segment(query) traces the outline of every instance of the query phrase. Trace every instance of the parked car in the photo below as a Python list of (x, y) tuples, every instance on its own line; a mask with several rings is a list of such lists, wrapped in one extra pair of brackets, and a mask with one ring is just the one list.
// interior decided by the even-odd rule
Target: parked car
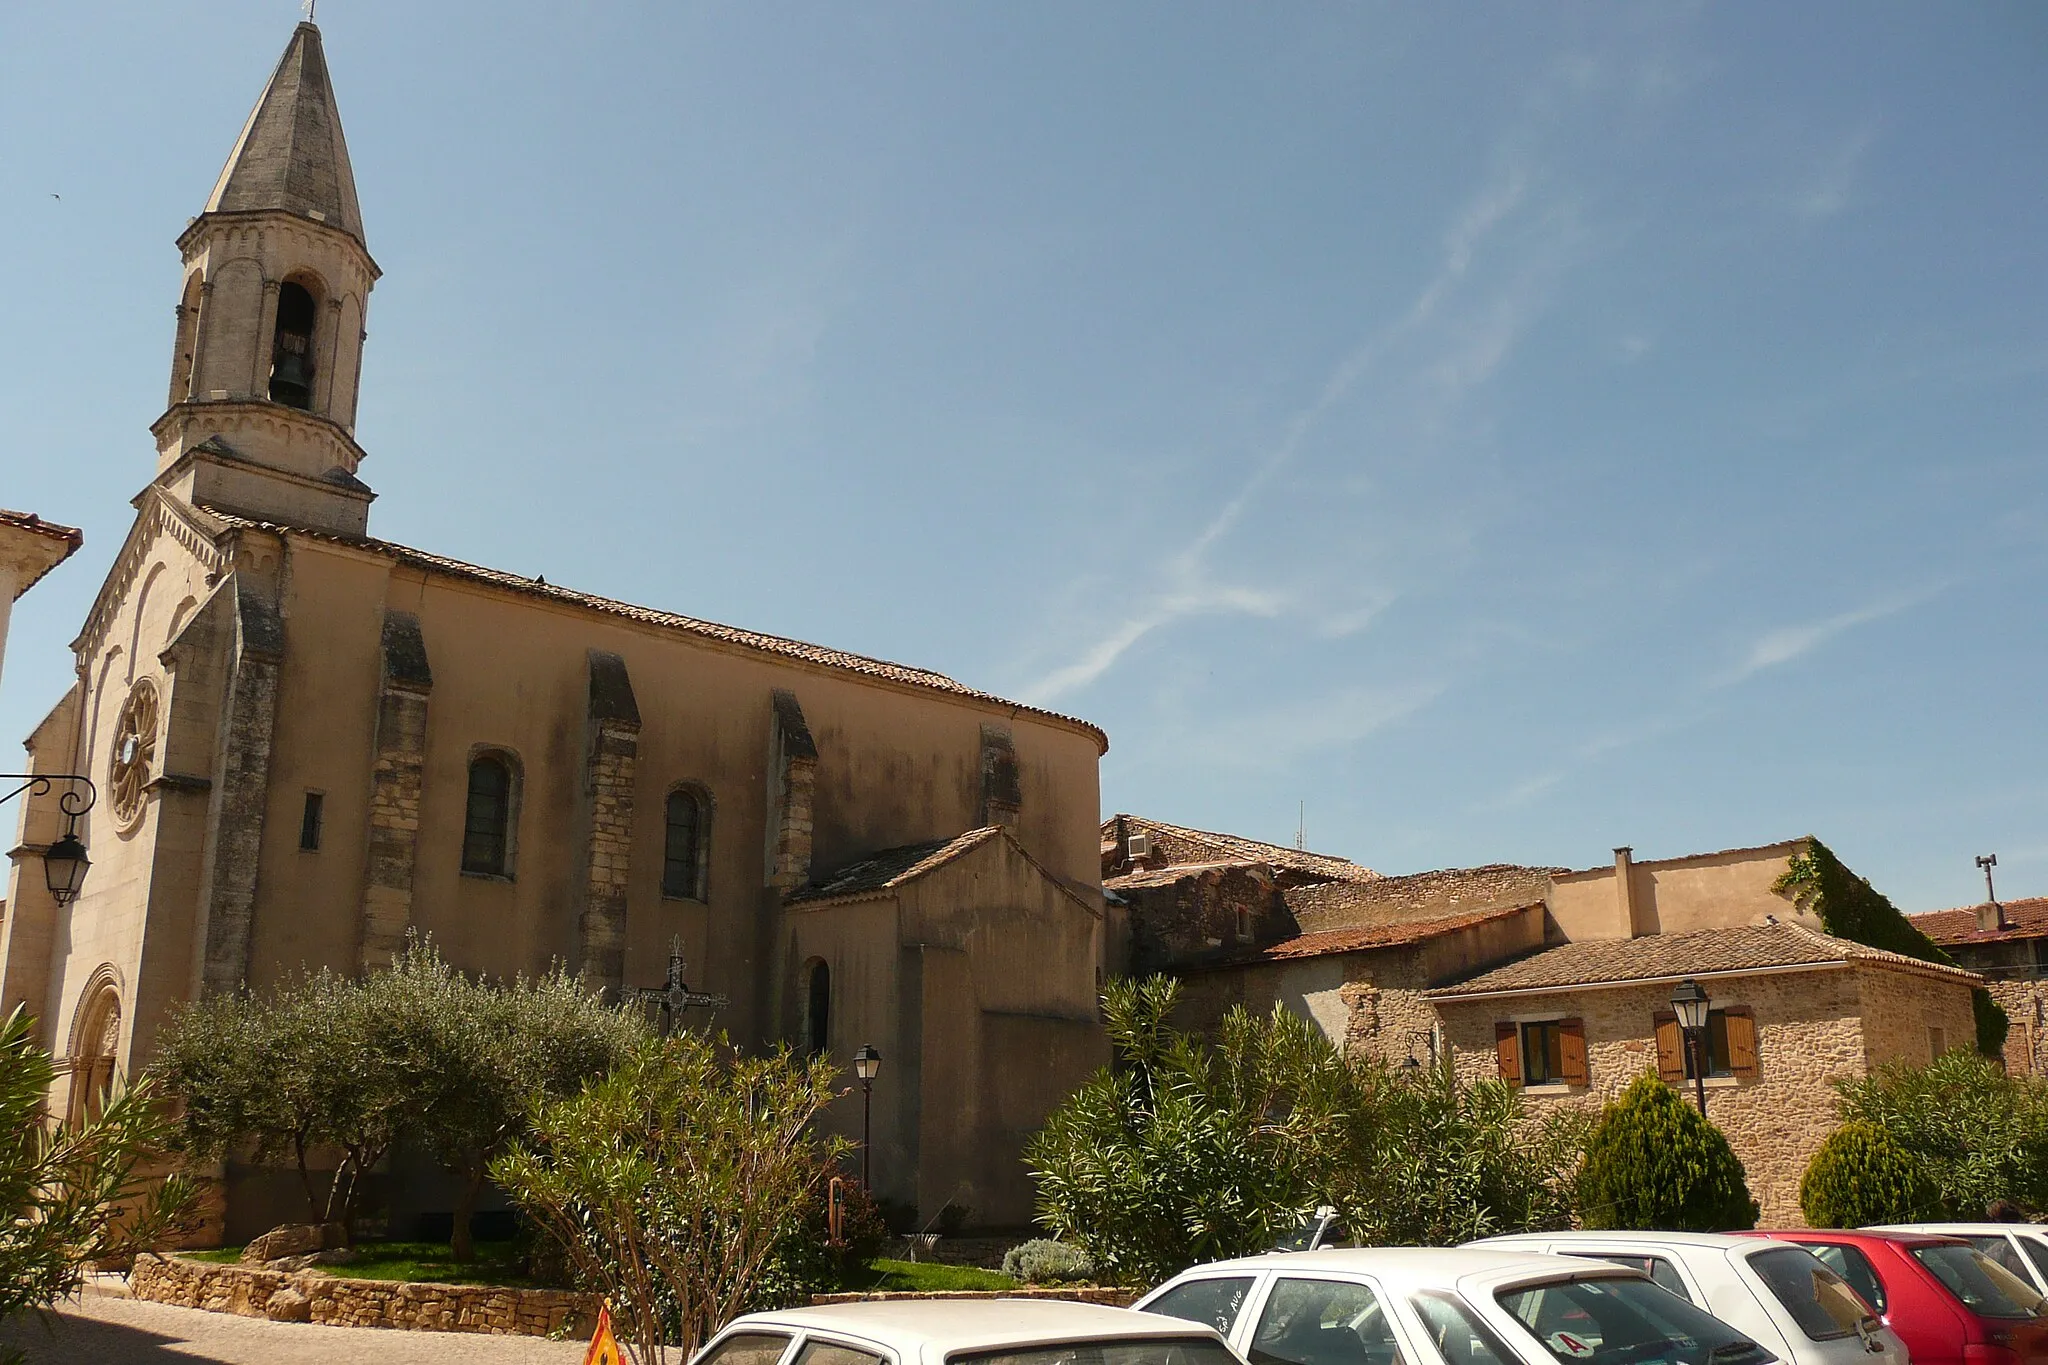
[(1805, 1245), (1831, 1269), (1848, 1281), (1905, 1343), (1915, 1365), (2048, 1365), (2048, 1304), (2037, 1290), (1962, 1240), (1917, 1234), (1819, 1229), (1797, 1229), (1754, 1234)]
[(2029, 1223), (1945, 1222), (1920, 1224), (1876, 1226), (1865, 1230), (1951, 1237), (1958, 1237), (1969, 1242), (1985, 1255), (2015, 1275), (2031, 1283), (2044, 1294), (2048, 1294), (2048, 1227)]
[(1197, 1321), (1222, 1333), (1254, 1365), (1763, 1365), (1776, 1359), (1770, 1351), (1703, 1310), (1658, 1288), (1642, 1271), (1595, 1261), (1496, 1249), (1370, 1248), (1273, 1254), (1209, 1264), (1181, 1273), (1139, 1301), (1139, 1310)]
[(1794, 1365), (1908, 1365), (1908, 1349), (1843, 1278), (1820, 1262), (1809, 1249), (1786, 1242), (1728, 1235), (1669, 1232), (1597, 1232), (1518, 1233), (1471, 1244), (1596, 1258), (1644, 1271), (1659, 1286), (1703, 1308)]
[(1194, 1323), (1164, 1320), (1111, 1307), (1040, 1300), (998, 1299), (994, 1300), (869, 1302), (744, 1315), (725, 1326), (695, 1358), (693, 1365), (983, 1365), (1244, 1365), (1214, 1330)]

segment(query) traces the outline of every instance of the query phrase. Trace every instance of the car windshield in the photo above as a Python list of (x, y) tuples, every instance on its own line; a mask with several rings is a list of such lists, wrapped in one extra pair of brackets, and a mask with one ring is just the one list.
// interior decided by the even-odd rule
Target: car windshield
[(1571, 1365), (1759, 1365), (1775, 1359), (1768, 1351), (1714, 1317), (1644, 1280), (1632, 1278), (1590, 1278), (1559, 1281), (1499, 1291), (1497, 1301), (1559, 1361)]
[(1912, 1248), (1912, 1255), (1970, 1310), (1984, 1317), (2003, 1319), (2027, 1319), (2041, 1314), (2045, 1301), (2032, 1287), (1967, 1244), (1923, 1244)]
[(1750, 1255), (1749, 1263), (1778, 1302), (1790, 1313), (1803, 1333), (1815, 1341), (1844, 1338), (1856, 1333), (1873, 1313), (1844, 1280), (1804, 1248), (1780, 1247)]
[(1163, 1338), (1151, 1339), (1078, 1340), (1070, 1342), (988, 1352), (956, 1354), (947, 1357), (951, 1365), (1157, 1365), (1240, 1365), (1235, 1356), (1221, 1342), (1196, 1338)]

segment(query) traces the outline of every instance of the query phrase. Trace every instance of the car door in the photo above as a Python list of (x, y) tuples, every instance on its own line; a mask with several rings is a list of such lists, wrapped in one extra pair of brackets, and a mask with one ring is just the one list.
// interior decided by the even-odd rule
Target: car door
[(1251, 1311), (1240, 1315), (1232, 1342), (1253, 1365), (1424, 1365), (1410, 1346), (1387, 1295), (1379, 1285), (1364, 1276), (1274, 1272)]

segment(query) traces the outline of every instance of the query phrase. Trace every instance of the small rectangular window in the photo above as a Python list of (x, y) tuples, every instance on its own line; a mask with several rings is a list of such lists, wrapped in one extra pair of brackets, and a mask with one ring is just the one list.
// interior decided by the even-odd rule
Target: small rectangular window
[(1948, 1051), (1945, 1028), (1936, 1026), (1930, 1026), (1927, 1031), (1931, 1059), (1938, 1059)]
[(306, 851), (317, 851), (321, 845), (324, 793), (308, 791), (305, 795), (301, 826), (299, 848)]
[(1560, 1084), (1565, 1082), (1563, 1029), (1561, 1019), (1523, 1024), (1522, 1057), (1524, 1081), (1527, 1085)]

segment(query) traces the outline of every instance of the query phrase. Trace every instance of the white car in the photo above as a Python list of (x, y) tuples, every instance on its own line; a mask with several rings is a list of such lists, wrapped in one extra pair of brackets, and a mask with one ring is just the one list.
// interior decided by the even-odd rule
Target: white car
[(1186, 1322), (1170, 1322), (1111, 1307), (1040, 1300), (982, 1300), (865, 1302), (744, 1315), (725, 1326), (696, 1356), (692, 1365), (1243, 1365), (1214, 1330)]
[(1369, 1248), (1271, 1254), (1195, 1267), (1169, 1281), (1136, 1304), (1142, 1311), (1185, 1318), (1216, 1328), (1254, 1365), (1762, 1365), (1775, 1359), (1770, 1351), (1699, 1308), (1658, 1288), (1644, 1272), (1608, 1263), (1495, 1249)]
[(2048, 1227), (2029, 1223), (1976, 1222), (1943, 1222), (1935, 1223), (1887, 1225), (1863, 1230), (1957, 1237), (1969, 1242), (1985, 1255), (2044, 1294), (2048, 1296)]
[(1909, 1354), (1903, 1342), (1858, 1297), (1852, 1288), (1803, 1246), (1758, 1237), (1672, 1232), (1576, 1232), (1505, 1235), (1471, 1244), (1596, 1258), (1642, 1270), (1663, 1288), (1703, 1308), (1793, 1365), (1908, 1365)]

